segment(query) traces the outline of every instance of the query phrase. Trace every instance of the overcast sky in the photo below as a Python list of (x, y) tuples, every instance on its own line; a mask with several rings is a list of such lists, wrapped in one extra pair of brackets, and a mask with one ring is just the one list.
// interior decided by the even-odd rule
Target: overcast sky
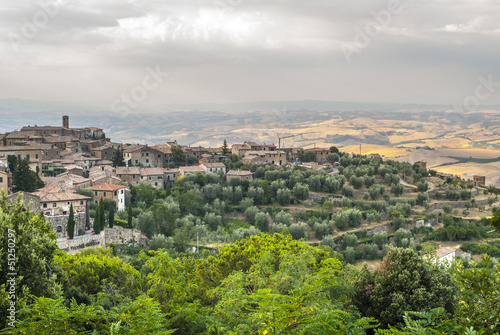
[[(99, 101), (112, 103), (124, 95), (134, 93), (141, 104), (218, 102), (238, 102), (272, 100), (298, 100), (309, 99), (366, 102), (436, 103), (449, 104), (460, 103), (482, 85), (478, 100), (483, 104), (500, 104), (500, 83), (484, 87), (479, 78), (500, 82), (500, 0), (402, 0), (399, 5), (389, 1), (367, 0), (60, 0), (1, 0), (0, 5), (0, 98), (15, 98), (51, 101)], [(152, 70), (170, 73), (168, 77), (163, 74), (151, 75)]]

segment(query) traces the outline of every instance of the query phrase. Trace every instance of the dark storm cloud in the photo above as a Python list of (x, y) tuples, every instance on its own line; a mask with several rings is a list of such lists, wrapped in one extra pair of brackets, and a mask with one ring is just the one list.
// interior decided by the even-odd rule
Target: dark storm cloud
[[(396, 0), (329, 1), (267, 0), (197, 0), (193, 1), (127, 0), (70, 0), (65, 4), (29, 37), (22, 35), (27, 22), (33, 24), (33, 18), (43, 10), (43, 4), (54, 4), (54, 0), (26, 1), (4, 0), (0, 6), (0, 72), (6, 80), (2, 82), (2, 97), (53, 100), (81, 100), (81, 91), (95, 100), (111, 100), (124, 89), (138, 84), (146, 68), (159, 66), (176, 74), (148, 97), (149, 103), (223, 101), (240, 101), (274, 99), (376, 100), (433, 103), (453, 102), (474, 85), (477, 76), (492, 74), (500, 79), (497, 63), (500, 52), (497, 46), (500, 38), (500, 1), (400, 0), (399, 10), (382, 20)], [(500, 103), (500, 93), (492, 94), (489, 103)], [(363, 37), (369, 27), (373, 27), (373, 36)], [(22, 37), (16, 46), (12, 36)], [(440, 84), (434, 87), (429, 85), (429, 80)], [(411, 91), (404, 87), (411, 80)], [(352, 52), (346, 55), (346, 47)]]

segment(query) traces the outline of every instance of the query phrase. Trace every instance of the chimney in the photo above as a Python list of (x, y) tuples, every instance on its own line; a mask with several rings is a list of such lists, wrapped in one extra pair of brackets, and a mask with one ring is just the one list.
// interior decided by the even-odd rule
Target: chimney
[(69, 128), (69, 116), (65, 115), (62, 118), (62, 124), (63, 128)]

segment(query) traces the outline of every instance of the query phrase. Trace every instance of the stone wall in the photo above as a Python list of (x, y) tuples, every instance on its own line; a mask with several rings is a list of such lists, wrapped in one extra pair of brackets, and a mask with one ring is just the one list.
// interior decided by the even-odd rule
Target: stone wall
[[(428, 212), (437, 209), (441, 209), (445, 205), (449, 205), (454, 208), (464, 208), (466, 203), (467, 202), (471, 203), (470, 199), (469, 201), (450, 201), (434, 203), (429, 207)], [(482, 199), (484, 200), (477, 200), (475, 201), (475, 205), (476, 207), (480, 205), (486, 205), (487, 203), (487, 199)]]
[(103, 242), (103, 236), (99, 235), (89, 235), (85, 236), (81, 236), (70, 240), (57, 240), (57, 244), (60, 250), (65, 251), (69, 254), (74, 254), (84, 249), (91, 248), (95, 248), (101, 246), (106, 246)]
[(123, 228), (118, 226), (113, 228), (106, 228), (100, 233), (105, 235), (105, 244), (108, 245), (113, 243), (116, 244), (126, 244), (134, 246), (142, 246), (146, 245), (147, 238), (138, 230), (134, 229)]
[(139, 230), (117, 227), (113, 228), (105, 228), (99, 235), (89, 235), (76, 237), (71, 240), (58, 240), (57, 243), (59, 249), (65, 251), (70, 254), (74, 254), (84, 249), (97, 247), (101, 246), (105, 247), (111, 244), (123, 244), (135, 246), (146, 246), (147, 242), (147, 238), (141, 234)]
[[(67, 235), (67, 226), (69, 215), (61, 215), (57, 216), (44, 216), (45, 220), (48, 221), (51, 227), (52, 231), (56, 233), (57, 238), (66, 237)], [(86, 213), (81, 212), (79, 213), (74, 213), (75, 225), (74, 231), (74, 235), (77, 236), (80, 230), (85, 233)], [(60, 229), (57, 228), (60, 227)]]

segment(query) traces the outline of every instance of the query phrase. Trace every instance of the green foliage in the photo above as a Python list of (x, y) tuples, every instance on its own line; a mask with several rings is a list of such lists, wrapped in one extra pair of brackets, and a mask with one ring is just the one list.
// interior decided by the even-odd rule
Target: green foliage
[[(11, 203), (6, 201), (6, 196), (2, 193), (0, 197), (0, 255), (3, 260), (0, 264), (0, 288), (4, 288), (8, 279), (13, 278), (7, 273), (16, 273), (15, 279), (16, 297), (18, 301), (27, 298), (27, 294), (33, 294), (39, 296), (56, 297), (58, 290), (49, 274), (48, 264), (52, 264), (53, 254), (57, 248), (55, 242), (56, 238), (49, 225), (42, 216), (36, 215), (31, 211), (26, 211), (20, 196)], [(0, 313), (1, 318), (0, 327), (4, 326), (6, 318), (6, 301), (2, 301)], [(9, 255), (16, 255), (14, 260)]]
[(67, 225), (67, 232), (70, 239), (73, 239), (74, 235), (75, 223), (73, 207), (73, 206), (72, 202), (70, 205), (69, 214)]
[(36, 171), (31, 170), (28, 159), (18, 160), (17, 156), (11, 155), (8, 158), (8, 167), (12, 174), (13, 193), (14, 192), (24, 191), (29, 192), (33, 192), (37, 189), (44, 187), (44, 184), (39, 175), (38, 170), (38, 166)]
[(492, 227), (494, 227), (497, 232), (500, 232), (500, 208), (494, 208), (493, 211), (493, 215), (489, 222)]
[(459, 302), (456, 306), (456, 313), (460, 324), (466, 327), (472, 327), (483, 330), (485, 334), (498, 334), (500, 327), (500, 311), (499, 307), (500, 295), (500, 267), (493, 265), (492, 259), (484, 254), (479, 263), (471, 262), (471, 269), (466, 269), (460, 264), (457, 269), (457, 282), (460, 288), (457, 299)]
[(311, 162), (316, 161), (317, 157), (316, 152), (309, 150), (305, 151), (301, 149), (297, 152), (297, 156), (301, 162)]
[(171, 151), (170, 157), (173, 163), (177, 166), (178, 166), (186, 161), (186, 154), (180, 146), (172, 146)]
[(111, 228), (113, 228), (114, 224), (114, 218), (115, 210), (112, 206), (108, 212), (108, 226)]
[(70, 285), (75, 287), (81, 292), (90, 295), (94, 295), (102, 291), (106, 283), (111, 283), (120, 288), (122, 294), (132, 297), (136, 297), (139, 295), (142, 285), (139, 272), (129, 265), (124, 263), (118, 258), (112, 256), (111, 251), (100, 247), (93, 249), (86, 249), (75, 255), (70, 255), (63, 253), (58, 253), (54, 258), (54, 262), (60, 264), (63, 269), (68, 275)]
[(120, 146), (120, 148), (116, 149), (113, 155), (112, 160), (112, 166), (115, 167), (124, 166), (126, 165), (123, 156), (123, 150)]
[(255, 224), (258, 229), (263, 232), (267, 232), (269, 230), (270, 218), (269, 214), (268, 213), (264, 213), (260, 212), (255, 215)]
[(405, 310), (420, 312), (429, 311), (434, 308), (442, 307), (449, 313), (453, 312), (454, 294), (455, 288), (452, 283), (450, 274), (442, 267), (434, 263), (427, 263), (410, 249), (397, 248), (390, 251), (385, 258), (381, 266), (377, 272), (371, 273), (366, 268), (362, 271), (361, 275), (355, 282), (355, 293), (353, 301), (364, 316), (374, 317), (380, 321), (382, 325), (402, 325)]

